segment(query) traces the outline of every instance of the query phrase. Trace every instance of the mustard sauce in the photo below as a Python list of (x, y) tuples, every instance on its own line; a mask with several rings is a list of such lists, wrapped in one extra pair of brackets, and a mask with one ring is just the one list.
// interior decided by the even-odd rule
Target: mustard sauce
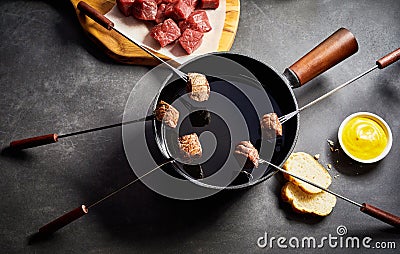
[(384, 151), (386, 146), (388, 142), (388, 134), (386, 129), (378, 122), (372, 118), (365, 116), (357, 116), (349, 121), (344, 127), (342, 133), (342, 141), (345, 148), (350, 154), (357, 158), (365, 160), (373, 159), (380, 155)]

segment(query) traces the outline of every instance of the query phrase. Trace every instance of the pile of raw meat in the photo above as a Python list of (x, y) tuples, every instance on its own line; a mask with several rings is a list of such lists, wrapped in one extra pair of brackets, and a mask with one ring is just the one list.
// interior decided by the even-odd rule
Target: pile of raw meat
[(183, 49), (189, 54), (193, 53), (201, 45), (204, 33), (208, 32), (212, 29), (207, 14), (203, 9), (216, 9), (219, 5), (219, 0), (117, 0), (117, 5), (120, 11), (126, 16), (132, 16), (138, 19), (142, 20), (155, 22), (157, 24), (150, 30), (150, 35), (159, 42), (160, 46), (164, 47), (178, 40)]

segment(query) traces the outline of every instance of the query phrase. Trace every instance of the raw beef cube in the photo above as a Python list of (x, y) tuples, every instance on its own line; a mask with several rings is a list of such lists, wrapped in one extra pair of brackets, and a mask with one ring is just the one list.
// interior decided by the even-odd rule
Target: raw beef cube
[(185, 3), (190, 7), (191, 7), (192, 11), (192, 13), (195, 9), (198, 3), (198, 0), (184, 0)]
[(163, 22), (155, 26), (154, 26), (150, 32), (150, 35), (160, 43), (161, 47), (164, 47), (179, 38), (181, 34), (178, 26), (172, 19), (168, 19)]
[(158, 5), (164, 2), (162, 1), (164, 0), (156, 0), (156, 4)]
[(168, 3), (164, 12), (164, 15), (167, 17), (169, 17), (173, 18), (174, 14), (174, 4), (172, 3), (169, 4)]
[(118, 0), (116, 1), (118, 9), (126, 16), (130, 16), (131, 14), (131, 8), (135, 0)]
[(143, 20), (155, 20), (155, 19), (157, 12), (157, 5), (155, 0), (135, 0), (135, 1), (132, 7), (132, 14), (135, 18)]
[(193, 53), (197, 48), (199, 48), (202, 42), (203, 34), (202, 32), (194, 31), (196, 30), (186, 29), (183, 33), (181, 37), (179, 38), (179, 42), (184, 49), (189, 54)]
[(162, 0), (161, 2), (166, 4), (173, 3), (177, 2), (179, 0)]
[(215, 9), (219, 7), (219, 0), (200, 0), (199, 8), (204, 9)]
[(196, 31), (203, 32), (207, 32), (211, 30), (212, 28), (209, 22), (209, 20), (207, 14), (204, 10), (197, 10), (192, 13), (186, 20), (180, 22), (179, 25), (181, 32), (184, 32), (188, 28)]
[(192, 8), (189, 6), (187, 4), (184, 0), (179, 0), (175, 3), (172, 3), (168, 5), (166, 10), (165, 11), (165, 15), (177, 21), (186, 19), (191, 13), (192, 12)]
[(158, 6), (157, 13), (155, 19), (156, 23), (159, 24), (157, 23), (162, 23), (165, 19), (165, 10), (167, 6), (167, 5), (163, 3)]

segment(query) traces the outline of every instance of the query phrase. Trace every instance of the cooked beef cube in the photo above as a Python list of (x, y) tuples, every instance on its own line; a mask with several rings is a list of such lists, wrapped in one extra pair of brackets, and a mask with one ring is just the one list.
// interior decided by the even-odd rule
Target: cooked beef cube
[(135, 0), (118, 0), (116, 1), (118, 9), (126, 16), (130, 16), (131, 14), (131, 8)]
[(186, 88), (187, 92), (190, 93), (190, 98), (194, 100), (199, 102), (208, 100), (210, 93), (210, 87), (205, 75), (197, 73), (188, 73), (188, 80)]
[(209, 20), (207, 14), (204, 10), (199, 10), (192, 12), (186, 20), (180, 22), (179, 24), (182, 34), (186, 29), (190, 29), (204, 33), (210, 31), (212, 28), (209, 22)]
[(167, 6), (167, 5), (163, 3), (159, 5), (157, 10), (157, 14), (156, 15), (155, 20), (157, 24), (162, 23), (165, 19), (165, 10)]
[(276, 137), (277, 136), (282, 136), (282, 126), (280, 122), (276, 113), (271, 113), (263, 115), (262, 120), (260, 121), (262, 133), (265, 138), (268, 139), (272, 139)]
[(150, 35), (160, 43), (161, 47), (164, 47), (179, 38), (181, 34), (179, 28), (175, 22), (171, 19), (168, 19), (163, 22), (155, 26), (154, 26), (150, 32)]
[(192, 159), (200, 158), (202, 155), (202, 148), (198, 137), (196, 133), (191, 133), (193, 134), (186, 135), (181, 137), (180, 136), (178, 140), (179, 142), (179, 146), (183, 159), (194, 160)]
[(135, 0), (132, 7), (132, 14), (135, 18), (143, 20), (155, 20), (155, 19), (157, 12), (157, 4), (155, 0)]
[(244, 162), (244, 168), (257, 168), (259, 163), (259, 154), (256, 148), (252, 145), (250, 141), (241, 141), (236, 147), (235, 152), (235, 156), (241, 164), (242, 166)]
[(200, 0), (199, 7), (199, 8), (204, 9), (215, 9), (219, 7), (219, 0)]
[(202, 39), (204, 35), (202, 32), (194, 31), (196, 30), (186, 29), (183, 33), (181, 37), (179, 38), (179, 42), (184, 50), (189, 54), (193, 53), (195, 50), (199, 48), (202, 42)]
[(179, 118), (179, 111), (172, 106), (165, 102), (161, 100), (158, 104), (154, 113), (155, 116), (158, 121), (162, 121), (163, 122), (168, 126), (172, 128), (176, 128)]
[(192, 8), (183, 0), (179, 0), (174, 3), (169, 4), (166, 9), (165, 11), (165, 15), (177, 21), (186, 19), (191, 13), (192, 12)]

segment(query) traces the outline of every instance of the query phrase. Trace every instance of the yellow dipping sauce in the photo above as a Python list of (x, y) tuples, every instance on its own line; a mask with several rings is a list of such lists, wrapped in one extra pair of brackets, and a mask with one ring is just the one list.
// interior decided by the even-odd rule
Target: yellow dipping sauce
[(373, 159), (380, 155), (384, 150), (388, 142), (388, 134), (386, 129), (381, 123), (374, 119), (370, 117), (366, 116), (357, 116), (350, 120), (344, 127), (342, 133), (342, 139), (343, 145), (348, 152), (355, 157), (361, 159), (366, 160)]

